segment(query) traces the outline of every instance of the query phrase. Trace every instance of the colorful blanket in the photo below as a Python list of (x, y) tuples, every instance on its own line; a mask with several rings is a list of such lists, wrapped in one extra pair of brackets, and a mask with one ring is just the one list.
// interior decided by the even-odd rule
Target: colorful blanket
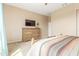
[(74, 36), (70, 36), (66, 35), (65, 36), (53, 37), (45, 39), (42, 39), (35, 43), (28, 52), (27, 55), (28, 56), (78, 56), (79, 54), (79, 37)]

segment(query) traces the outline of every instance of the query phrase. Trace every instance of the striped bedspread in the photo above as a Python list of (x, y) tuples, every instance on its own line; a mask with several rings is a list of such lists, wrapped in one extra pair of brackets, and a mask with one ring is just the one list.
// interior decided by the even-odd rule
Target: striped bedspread
[(64, 36), (65, 35), (58, 37), (53, 37), (46, 39), (42, 39), (35, 43), (28, 52), (27, 55), (28, 56), (78, 56), (79, 54), (79, 37), (71, 36), (66, 35)]

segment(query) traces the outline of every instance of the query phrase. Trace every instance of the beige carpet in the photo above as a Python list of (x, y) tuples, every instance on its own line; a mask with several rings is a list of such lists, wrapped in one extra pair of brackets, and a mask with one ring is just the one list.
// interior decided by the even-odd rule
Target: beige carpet
[(31, 42), (29, 40), (28, 42), (24, 42), (14, 43), (8, 44), (9, 50), (8, 48), (9, 52), (9, 56), (26, 56), (26, 55), (29, 50), (31, 46)]

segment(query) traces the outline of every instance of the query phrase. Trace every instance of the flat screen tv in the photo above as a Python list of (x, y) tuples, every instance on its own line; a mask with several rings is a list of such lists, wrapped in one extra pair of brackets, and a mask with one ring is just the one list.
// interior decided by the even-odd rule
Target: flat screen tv
[(35, 22), (36, 24), (35, 20), (25, 20), (25, 26), (35, 26)]

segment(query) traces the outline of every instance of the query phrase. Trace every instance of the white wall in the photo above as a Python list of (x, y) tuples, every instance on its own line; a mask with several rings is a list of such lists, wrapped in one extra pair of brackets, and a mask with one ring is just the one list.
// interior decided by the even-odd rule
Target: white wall
[(4, 4), (4, 15), (6, 26), (7, 31), (8, 43), (20, 41), (22, 41), (22, 28), (26, 27), (25, 26), (25, 19), (37, 20), (35, 21), (38, 22), (39, 22), (39, 26), (41, 29), (42, 34), (42, 38), (45, 37), (49, 36), (48, 35), (48, 16), (46, 16), (38, 14), (25, 10), (15, 7)]
[(67, 35), (71, 35), (76, 36), (76, 9), (78, 9), (79, 8), (79, 4), (72, 4), (68, 6), (55, 11), (56, 12), (52, 13), (51, 17), (52, 27), (52, 35), (62, 34)]
[(76, 21), (77, 25), (77, 31), (76, 29), (77, 32), (77, 36), (79, 36), (79, 9), (77, 9), (76, 12), (76, 17), (77, 15), (76, 19), (77, 23)]

